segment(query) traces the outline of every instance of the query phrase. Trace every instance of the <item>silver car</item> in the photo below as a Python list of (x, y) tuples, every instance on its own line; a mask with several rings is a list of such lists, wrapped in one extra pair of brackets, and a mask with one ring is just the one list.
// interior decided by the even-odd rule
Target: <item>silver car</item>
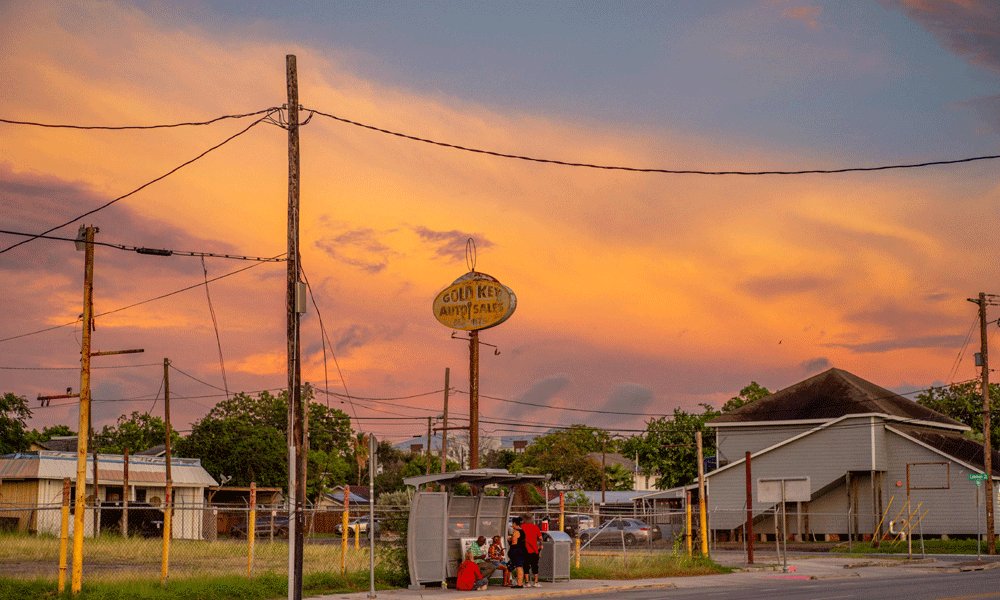
[(580, 532), (579, 537), (582, 545), (593, 539), (592, 544), (615, 543), (619, 544), (623, 543), (628, 546), (639, 544), (646, 544), (660, 538), (659, 529), (648, 525), (643, 521), (632, 518), (616, 518), (611, 521), (601, 528), (593, 527)]

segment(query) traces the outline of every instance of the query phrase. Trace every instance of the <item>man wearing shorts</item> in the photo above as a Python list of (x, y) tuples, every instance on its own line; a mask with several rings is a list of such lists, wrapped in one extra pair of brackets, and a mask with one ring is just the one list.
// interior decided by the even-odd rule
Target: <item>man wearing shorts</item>
[[(540, 529), (532, 523), (529, 516), (521, 523), (521, 529), (525, 539), (525, 545), (526, 553), (524, 561), (525, 576), (525, 587), (540, 587), (538, 581), (540, 544), (542, 536)], [(534, 582), (531, 581), (531, 574), (534, 573)]]

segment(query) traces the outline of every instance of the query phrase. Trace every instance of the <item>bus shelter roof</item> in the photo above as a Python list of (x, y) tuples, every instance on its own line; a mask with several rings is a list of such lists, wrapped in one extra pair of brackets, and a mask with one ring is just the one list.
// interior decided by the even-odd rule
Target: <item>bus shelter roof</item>
[(532, 475), (511, 473), (505, 469), (476, 469), (447, 472), (404, 478), (404, 484), (417, 487), (430, 483), (448, 486), (464, 483), (478, 487), (483, 487), (494, 484), (510, 487), (522, 484), (546, 481), (551, 478), (551, 474), (539, 475)]

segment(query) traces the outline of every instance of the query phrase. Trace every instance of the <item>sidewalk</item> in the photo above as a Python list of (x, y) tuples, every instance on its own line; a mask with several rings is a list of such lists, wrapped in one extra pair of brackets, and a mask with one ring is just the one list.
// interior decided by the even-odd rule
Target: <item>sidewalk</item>
[[(510, 589), (497, 585), (482, 591), (461, 591), (440, 588), (376, 590), (378, 600), (466, 600), (503, 597), (534, 598), (554, 598), (639, 589), (660, 589), (735, 586), (755, 581), (774, 579), (824, 579), (870, 577), (916, 568), (934, 570), (933, 560), (916, 562), (878, 557), (866, 558), (855, 556), (831, 556), (826, 554), (789, 556), (788, 571), (784, 571), (781, 559), (775, 555), (757, 554), (754, 565), (745, 565), (745, 554), (733, 552), (722, 552), (713, 557), (718, 564), (742, 570), (730, 574), (654, 579), (620, 580), (593, 580), (583, 579), (550, 583), (544, 581), (539, 588)], [(367, 600), (368, 592), (347, 594), (333, 594), (316, 597), (320, 600)]]

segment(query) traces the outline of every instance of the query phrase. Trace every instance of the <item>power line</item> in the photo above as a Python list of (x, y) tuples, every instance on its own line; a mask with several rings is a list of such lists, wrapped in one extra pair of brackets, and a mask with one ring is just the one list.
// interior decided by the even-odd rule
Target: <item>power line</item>
[[(202, 283), (198, 283), (166, 294), (145, 300), (129, 305), (94, 315), (94, 319), (104, 316), (129, 309), (147, 303), (166, 298), (198, 287), (206, 284)], [(78, 319), (71, 322), (54, 326), (39, 330), (2, 339), (0, 339), (0, 343), (37, 334), (68, 326), (74, 325), (80, 320)], [(208, 280), (209, 283), (228, 277), (269, 262), (275, 262), (271, 260), (259, 262), (226, 274)], [(283, 253), (274, 258), (285, 255)]]
[[(38, 371), (61, 370), (71, 370), (78, 371), (82, 368), (78, 366), (72, 367), (22, 367), (0, 366), (0, 370), (29, 370)], [(91, 366), (91, 370), (102, 369), (115, 369), (139, 367), (154, 366), (161, 366), (161, 363), (147, 363), (145, 364), (126, 365), (106, 366)]]
[(432, 140), (369, 125), (316, 110), (300, 107), (305, 110), (344, 123), (386, 134), (410, 140), (462, 151), (524, 161), (572, 167), (645, 173), (654, 173), (688, 175), (730, 175), (753, 176), (776, 175), (832, 174), (854, 172), (864, 172), (920, 168), (999, 159), (1000, 155), (988, 155), (954, 159), (864, 167), (852, 167), (832, 169), (780, 170), (748, 171), (703, 170), (688, 170), (657, 168), (647, 168), (574, 162), (505, 153)]
[[(103, 242), (93, 241), (94, 245), (127, 251), (133, 251), (139, 254), (162, 256), (169, 256), (176, 255), (181, 256), (219, 258), (264, 262), (283, 262), (287, 259), (272, 257), (263, 257), (205, 252), (184, 251), (165, 249), (158, 249)], [(9, 230), (0, 230), (0, 234), (18, 235), (38, 239), (44, 239), (73, 242), (78, 242), (76, 238), (54, 236), (34, 234)]]
[(112, 130), (116, 131), (127, 130), (146, 130), (166, 128), (174, 128), (186, 126), (203, 126), (229, 119), (238, 119), (273, 112), (279, 110), (276, 106), (254, 112), (220, 116), (207, 121), (195, 122), (186, 122), (170, 124), (162, 124), (142, 126), (87, 126), (67, 124), (51, 124), (26, 121), (22, 121), (0, 118), (0, 123), (48, 128), (57, 128), (81, 130)]
[[(86, 212), (62, 224), (44, 231), (40, 235), (48, 234), (108, 207), (117, 202), (135, 194), (147, 187), (171, 175), (181, 169), (197, 161), (210, 153), (249, 131), (253, 127), (266, 120), (271, 114), (280, 109), (268, 109), (267, 114), (254, 122), (239, 132), (231, 136), (220, 143), (206, 150), (197, 156), (183, 163), (164, 174), (123, 195), (116, 198), (96, 208)], [(1, 254), (38, 238), (36, 236), (12, 245), (0, 251)]]

